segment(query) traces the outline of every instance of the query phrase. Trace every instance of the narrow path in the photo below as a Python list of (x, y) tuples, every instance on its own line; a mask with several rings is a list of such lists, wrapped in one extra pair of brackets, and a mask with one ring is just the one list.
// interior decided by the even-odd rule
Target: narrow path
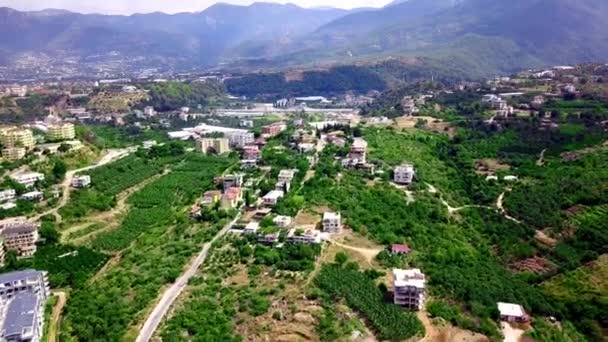
[(375, 249), (356, 247), (340, 243), (334, 240), (329, 239), (328, 242), (329, 242), (345, 249), (347, 249), (358, 253), (362, 255), (370, 265), (374, 259), (382, 250), (383, 249)]
[(539, 159), (536, 161), (536, 165), (539, 166), (543, 166), (544, 164), (544, 157), (547, 150), (548, 149), (543, 149), (540, 154)]
[[(86, 228), (93, 224), (100, 223), (107, 225), (119, 215), (123, 213), (128, 207), (127, 201), (129, 197), (146, 186), (171, 172), (171, 169), (165, 169), (163, 173), (155, 175), (123, 191), (116, 196), (117, 200), (116, 205), (111, 210), (88, 216), (86, 221), (61, 231), (62, 241), (67, 241), (68, 236), (72, 233)], [(91, 233), (98, 233), (101, 231), (107, 229), (102, 229)]]
[(58, 333), (59, 322), (64, 305), (65, 306), (67, 298), (66, 293), (62, 291), (56, 291), (52, 293), (58, 297), (58, 301), (53, 308), (51, 319), (49, 323), (48, 334), (48, 342), (54, 342), (59, 341), (57, 337)]
[(430, 342), (437, 341), (440, 335), (439, 330), (434, 326), (429, 318), (427, 313), (424, 309), (420, 311), (416, 312), (416, 315), (423, 325), (425, 329), (425, 333), (424, 337), (419, 342)]
[(204, 244), (200, 252), (191, 262), (189, 266), (175, 282), (168, 288), (167, 288), (154, 308), (149, 315), (141, 328), (138, 336), (136, 342), (149, 342), (156, 330), (174, 302), (179, 296), (187, 285), (190, 278), (195, 275), (200, 266), (203, 264), (207, 257), (212, 244), (226, 234), (241, 217), (241, 211), (236, 218), (226, 225), (216, 234), (212, 240)]
[(496, 205), (496, 206), (501, 214), (507, 219), (517, 223), (521, 223), (520, 221), (513, 217), (509, 215), (508, 214), (505, 209), (504, 206), (503, 201), (504, 203), (504, 197), (506, 193), (507, 192), (502, 192), (504, 193), (501, 193), (497, 200)]
[(76, 174), (102, 166), (124, 157), (131, 153), (134, 149), (109, 150), (97, 163), (82, 168), (66, 172), (65, 178), (59, 186), (62, 190), (62, 196), (57, 206), (35, 216), (29, 219), (32, 221), (37, 221), (42, 217), (48, 215), (54, 215), (59, 223), (61, 221), (61, 217), (58, 213), (59, 209), (65, 206), (69, 201), (71, 193), (71, 182)]

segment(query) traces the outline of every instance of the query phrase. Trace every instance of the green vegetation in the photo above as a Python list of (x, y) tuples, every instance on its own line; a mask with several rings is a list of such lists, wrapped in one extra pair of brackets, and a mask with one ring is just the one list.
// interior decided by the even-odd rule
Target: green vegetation
[(332, 298), (344, 298), (349, 305), (363, 314), (377, 332), (380, 338), (391, 340), (403, 340), (418, 334), (423, 335), (424, 329), (422, 325), (414, 315), (390, 303), (384, 302), (385, 294), (375, 285), (374, 281), (358, 270), (335, 265), (324, 265), (315, 279), (315, 284)]
[[(93, 242), (94, 247), (115, 251), (122, 250), (118, 262), (80, 290), (74, 292), (66, 309), (66, 330), (70, 336), (89, 341), (111, 341), (122, 340), (128, 332), (128, 328), (142, 318), (143, 310), (153, 302), (162, 286), (175, 280), (188, 260), (200, 247), (201, 243), (208, 240), (225, 224), (226, 220), (196, 224), (189, 224), (183, 207), (191, 203), (196, 195), (211, 188), (213, 179), (231, 164), (233, 160), (192, 154), (186, 156), (182, 162), (174, 167), (172, 172), (151, 183), (137, 193), (130, 200), (132, 207), (118, 229), (98, 235)], [(150, 200), (149, 195), (158, 196), (159, 192), (163, 194), (160, 198)]]
[(152, 106), (158, 111), (168, 111), (177, 110), (184, 106), (194, 108), (201, 106), (206, 106), (213, 103), (218, 98), (223, 95), (225, 91), (222, 84), (213, 82), (193, 83), (168, 82), (151, 85), (149, 89), (149, 100), (144, 104)]
[(160, 130), (141, 129), (135, 126), (121, 127), (116, 127), (105, 125), (78, 125), (76, 128), (77, 137), (101, 149), (106, 148), (123, 148), (137, 144), (141, 144), (145, 140), (155, 140), (160, 143), (167, 140), (166, 134)]
[(241, 77), (226, 80), (226, 86), (228, 91), (232, 94), (254, 98), (259, 95), (274, 97), (289, 96), (306, 96), (312, 94), (324, 94), (341, 93), (347, 91), (355, 91), (361, 93), (365, 93), (371, 90), (383, 90), (387, 87), (385, 81), (374, 72), (365, 67), (351, 66), (340, 66), (332, 68), (328, 71), (305, 71), (301, 80), (297, 80), (287, 81), (284, 74), (280, 73), (268, 74), (248, 74)]

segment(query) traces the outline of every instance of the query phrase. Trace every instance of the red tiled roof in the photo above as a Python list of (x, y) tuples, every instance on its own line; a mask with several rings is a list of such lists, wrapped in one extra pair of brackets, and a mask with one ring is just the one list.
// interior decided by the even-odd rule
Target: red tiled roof
[(392, 253), (406, 253), (404, 254), (410, 253), (411, 250), (410, 247), (404, 244), (393, 244), (391, 248)]

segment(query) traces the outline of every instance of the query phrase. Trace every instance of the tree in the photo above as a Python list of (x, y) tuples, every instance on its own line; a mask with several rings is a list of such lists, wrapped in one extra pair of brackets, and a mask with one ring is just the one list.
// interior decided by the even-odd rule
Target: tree
[(63, 143), (59, 146), (58, 150), (59, 152), (64, 153), (70, 151), (70, 150), (72, 146), (69, 144)]
[(44, 240), (46, 244), (53, 244), (58, 242), (60, 237), (59, 233), (56, 229), (53, 223), (46, 221), (48, 222), (43, 222), (40, 229), (39, 228), (40, 237)]
[(347, 254), (343, 252), (338, 252), (335, 257), (335, 262), (340, 265), (344, 265), (348, 260), (349, 259)]
[(53, 168), (52, 172), (56, 179), (63, 180), (67, 171), (67, 166), (65, 162), (61, 160), (56, 160), (54, 165)]

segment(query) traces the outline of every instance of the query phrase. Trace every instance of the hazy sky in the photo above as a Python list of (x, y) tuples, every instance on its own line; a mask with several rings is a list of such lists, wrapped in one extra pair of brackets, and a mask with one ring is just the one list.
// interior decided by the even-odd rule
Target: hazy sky
[[(49, 8), (65, 9), (77, 12), (88, 13), (121, 14), (144, 13), (149, 12), (160, 11), (170, 13), (200, 11), (217, 2), (225, 2), (235, 4), (247, 5), (255, 1), (247, 0), (226, 0), (222, 1), (210, 0), (0, 0), (0, 7), (6, 6), (20, 10), (37, 10)], [(304, 7), (331, 6), (341, 8), (370, 7), (380, 7), (392, 1), (390, 0), (293, 0), (289, 1), (275, 0), (263, 0), (266, 2), (271, 2), (282, 3), (291, 2)]]

